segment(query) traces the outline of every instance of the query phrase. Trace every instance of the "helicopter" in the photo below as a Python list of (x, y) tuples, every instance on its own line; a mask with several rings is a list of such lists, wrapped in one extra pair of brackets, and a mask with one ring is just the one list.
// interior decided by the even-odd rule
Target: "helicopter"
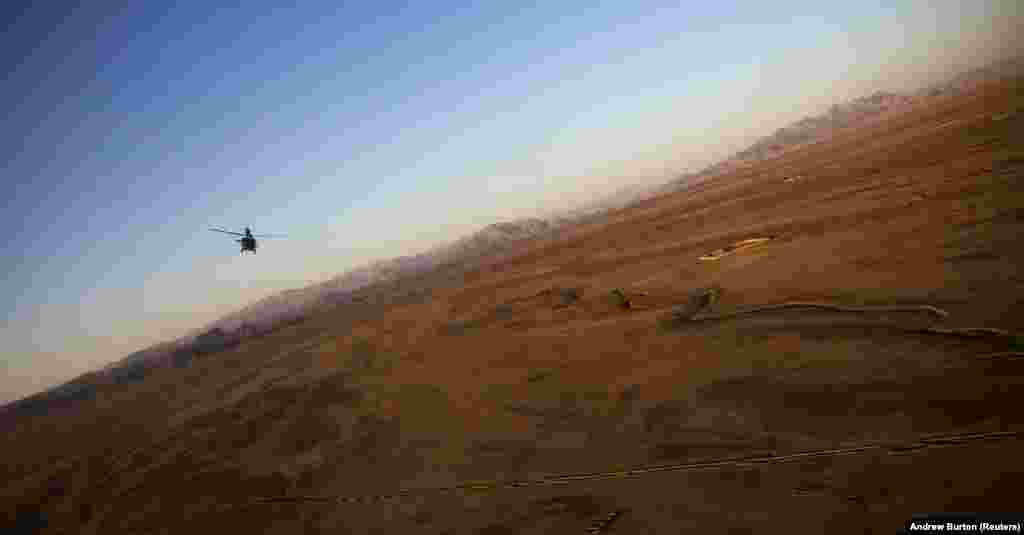
[(264, 238), (273, 238), (282, 237), (284, 236), (269, 234), (264, 234), (254, 235), (249, 227), (245, 227), (243, 232), (237, 232), (216, 228), (210, 228), (209, 230), (233, 235), (241, 237), (236, 240), (241, 246), (240, 254), (244, 254), (247, 250), (255, 254), (257, 246), (257, 237)]

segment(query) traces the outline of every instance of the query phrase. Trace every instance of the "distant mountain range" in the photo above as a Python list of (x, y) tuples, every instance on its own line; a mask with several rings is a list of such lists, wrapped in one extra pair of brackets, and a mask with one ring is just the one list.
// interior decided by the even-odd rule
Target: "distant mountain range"
[(913, 97), (883, 92), (878, 92), (867, 97), (860, 98), (842, 105), (834, 105), (826, 114), (804, 118), (790, 125), (779, 129), (771, 135), (761, 139), (748, 148), (734, 155), (728, 161), (740, 163), (754, 162), (774, 157), (789, 149), (826, 138), (839, 129), (857, 125), (895, 109), (903, 108), (916, 102)]
[(944, 82), (924, 88), (912, 94), (899, 94), (887, 92), (880, 92), (845, 103), (832, 106), (829, 111), (823, 114), (803, 118), (760, 139), (747, 148), (698, 172), (684, 174), (660, 188), (660, 192), (678, 191), (711, 177), (776, 157), (787, 151), (826, 139), (839, 130), (860, 125), (894, 111), (903, 109), (931, 98), (969, 92), (983, 84), (1024, 76), (1024, 57), (1014, 57), (995, 62), (960, 74)]
[(862, 97), (846, 103), (834, 105), (826, 113), (803, 118), (772, 133), (758, 140), (747, 148), (698, 172), (682, 175), (665, 186), (664, 191), (674, 191), (710, 177), (752, 165), (759, 162), (777, 157), (790, 150), (826, 139), (839, 130), (860, 125), (894, 110), (903, 109), (919, 101), (920, 97), (886, 92), (877, 92), (869, 96)]
[(984, 84), (1014, 78), (1024, 77), (1024, 56), (1017, 56), (992, 63), (985, 66), (967, 71), (939, 84), (924, 89), (918, 92), (917, 96), (937, 96), (961, 93), (970, 91)]
[(661, 185), (641, 185), (637, 184), (622, 187), (610, 194), (563, 213), (555, 217), (554, 221), (564, 224), (569, 224), (612, 211), (624, 208), (636, 202), (649, 197), (658, 191)]
[(16, 412), (20, 415), (43, 413), (91, 397), (99, 386), (142, 380), (152, 368), (188, 366), (193, 359), (238, 344), (247, 337), (258, 336), (298, 321), (320, 306), (359, 301), (367, 299), (367, 288), (390, 289), (390, 295), (412, 296), (407, 289), (400, 291), (395, 283), (441, 271), (455, 273), (472, 268), (487, 258), (505, 253), (524, 241), (554, 235), (566, 226), (594, 219), (652, 196), (688, 188), (716, 175), (774, 157), (796, 147), (826, 139), (836, 131), (863, 123), (922, 100), (971, 90), (981, 84), (1007, 78), (1024, 76), (1024, 58), (1013, 58), (972, 70), (911, 95), (880, 92), (833, 107), (826, 113), (802, 119), (758, 140), (749, 147), (724, 160), (695, 173), (684, 174), (665, 184), (656, 187), (628, 186), (607, 197), (547, 219), (532, 218), (492, 224), (468, 236), (436, 247), (421, 254), (377, 261), (351, 270), (321, 283), (272, 295), (225, 316), (185, 337), (137, 351), (101, 369), (40, 393), (0, 407), (0, 416)]

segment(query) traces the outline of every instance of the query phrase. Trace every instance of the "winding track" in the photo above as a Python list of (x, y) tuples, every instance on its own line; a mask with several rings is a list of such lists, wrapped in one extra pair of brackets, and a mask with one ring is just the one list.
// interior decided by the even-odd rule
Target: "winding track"
[[(709, 290), (699, 295), (704, 301), (697, 310), (686, 313), (675, 310), (672, 315), (678, 326), (729, 320), (748, 315), (785, 310), (823, 310), (827, 311), (864, 314), (870, 313), (923, 312), (940, 319), (947, 319), (950, 315), (948, 311), (929, 305), (884, 305), (862, 306), (838, 305), (829, 303), (800, 301), (789, 301), (781, 303), (757, 306), (745, 309), (715, 314), (703, 314), (699, 312), (711, 305), (717, 296), (717, 292)], [(980, 337), (991, 336), (1011, 338), (1017, 336), (1013, 333), (1002, 329), (987, 327), (972, 327), (952, 328), (926, 327), (924, 328), (903, 328), (909, 332), (966, 337)]]
[(690, 322), (705, 322), (726, 320), (757, 313), (771, 312), (783, 310), (806, 309), (853, 313), (921, 312), (929, 314), (942, 319), (948, 318), (950, 314), (946, 311), (930, 305), (861, 306), (839, 305), (829, 303), (798, 301), (788, 301), (782, 303), (757, 306), (741, 310), (716, 314), (695, 314), (686, 319)]
[(809, 459), (835, 457), (873, 452), (881, 452), (893, 455), (912, 453), (923, 449), (969, 445), (974, 443), (1024, 439), (1024, 429), (977, 433), (964, 433), (923, 436), (913, 442), (896, 444), (875, 442), (841, 448), (817, 450), (780, 455), (754, 455), (666, 465), (643, 466), (631, 469), (577, 474), (554, 475), (528, 480), (478, 482), (445, 487), (400, 490), (396, 493), (385, 495), (356, 496), (322, 495), (278, 496), (259, 498), (244, 503), (226, 504), (221, 508), (227, 510), (277, 504), (370, 504), (424, 495), (464, 491), (493, 491), (509, 489), (563, 485), (581, 482), (629, 478), (664, 472), (684, 472), (797, 462)]

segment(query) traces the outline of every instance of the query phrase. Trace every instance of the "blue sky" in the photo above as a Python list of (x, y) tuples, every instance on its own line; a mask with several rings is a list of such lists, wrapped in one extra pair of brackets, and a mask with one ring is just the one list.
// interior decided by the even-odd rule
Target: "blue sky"
[[(161, 3), (102, 3), (60, 12), (51, 6), (4, 7), (8, 27), (0, 39), (5, 75), (1, 199), (6, 232), (0, 240), (2, 306), (0, 401), (29, 393), (101, 365), (155, 341), (170, 339), (269, 293), (321, 280), (369, 259), (410, 253), (498, 220), (566, 206), (632, 183), (657, 181), (708, 163), (790, 120), (869, 90), (919, 82), (997, 49), (1019, 25), (1017, 2), (775, 2), (335, 2), (304, 2), (300, 7), (259, 1), (231, 6), (206, 1), (165, 8)], [(259, 231), (288, 233), (292, 239), (265, 244), (256, 257), (239, 258), (234, 244), (206, 227), (248, 225)]]

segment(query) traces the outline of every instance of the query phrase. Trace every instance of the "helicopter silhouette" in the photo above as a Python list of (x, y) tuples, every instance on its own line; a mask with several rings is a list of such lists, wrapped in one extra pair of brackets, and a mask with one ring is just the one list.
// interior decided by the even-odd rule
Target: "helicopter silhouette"
[(241, 246), (241, 250), (240, 253), (243, 254), (248, 251), (255, 254), (257, 246), (257, 242), (256, 237), (265, 238), (272, 238), (285, 237), (280, 235), (264, 234), (254, 235), (249, 227), (245, 227), (243, 232), (237, 232), (216, 228), (210, 228), (209, 230), (233, 235), (241, 237), (236, 240)]

